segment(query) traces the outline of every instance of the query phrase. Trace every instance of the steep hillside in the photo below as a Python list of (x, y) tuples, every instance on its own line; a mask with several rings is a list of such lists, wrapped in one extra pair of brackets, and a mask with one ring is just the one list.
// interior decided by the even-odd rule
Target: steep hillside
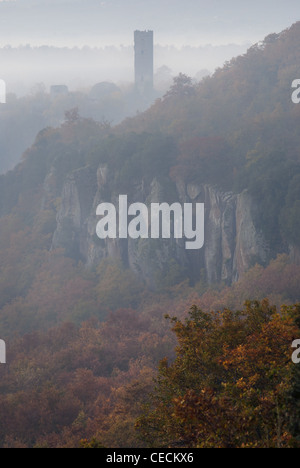
[[(149, 110), (115, 128), (80, 117), (75, 108), (66, 113), (66, 121), (59, 129), (47, 128), (39, 134), (33, 146), (27, 151), (21, 164), (0, 179), (0, 255), (1, 259), (0, 286), (2, 311), (0, 317), (6, 317), (13, 303), (19, 312), (14, 311), (17, 318), (22, 307), (16, 305), (36, 289), (41, 271), (45, 271), (44, 286), (54, 278), (47, 271), (47, 261), (65, 262), (73, 262), (69, 280), (78, 274), (83, 282), (88, 281), (93, 301), (86, 298), (79, 306), (74, 297), (60, 318), (73, 318), (71, 309), (77, 304), (76, 320), (93, 315), (100, 308), (94, 293), (96, 284), (104, 294), (105, 282), (99, 287), (99, 274), (103, 281), (110, 261), (117, 266), (118, 273), (110, 271), (111, 285), (118, 280), (118, 290), (123, 290), (123, 294), (112, 292), (99, 315), (106, 313), (107, 309), (126, 306), (137, 307), (140, 291), (154, 290), (158, 292), (188, 280), (190, 286), (198, 285), (202, 292), (212, 286), (230, 286), (243, 277), (245, 273), (257, 263), (265, 268), (279, 254), (289, 255), (290, 262), (299, 262), (300, 176), (300, 140), (299, 131), (300, 107), (291, 101), (291, 82), (300, 75), (300, 22), (278, 35), (270, 35), (262, 43), (252, 47), (247, 54), (235, 59), (196, 86), (184, 75), (177, 76), (170, 91)], [(187, 251), (184, 247), (184, 239), (121, 239), (101, 241), (96, 234), (96, 206), (103, 202), (115, 203), (122, 194), (128, 196), (128, 203), (139, 202), (148, 205), (155, 202), (205, 203), (205, 240), (203, 249)], [(36, 314), (31, 307), (29, 321), (24, 320), (24, 330), (29, 329), (39, 322), (40, 309), (37, 303)], [(61, 319), (52, 313), (50, 297), (45, 322), (55, 323)]]
[[(148, 446), (195, 447), (299, 447), (299, 367), (293, 365), (291, 343), (299, 334), (300, 268), (300, 106), (291, 102), (292, 81), (300, 77), (300, 27), (299, 23), (279, 35), (272, 35), (195, 87), (186, 75), (177, 76), (170, 91), (149, 110), (115, 128), (81, 117), (76, 109), (68, 109), (64, 123), (58, 128), (45, 128), (14, 170), (0, 177), (0, 337), (7, 342), (7, 365), (0, 366), (0, 447), (144, 447)], [(117, 205), (119, 195), (127, 195), (129, 204), (139, 201), (148, 207), (154, 202), (204, 203), (205, 246), (198, 250), (186, 250), (185, 239), (98, 239), (96, 207), (103, 201)], [(173, 335), (165, 318), (166, 314), (173, 324)]]

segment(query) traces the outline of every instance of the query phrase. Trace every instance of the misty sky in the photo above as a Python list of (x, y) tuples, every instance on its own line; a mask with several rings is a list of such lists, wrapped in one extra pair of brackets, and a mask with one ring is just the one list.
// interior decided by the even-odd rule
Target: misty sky
[(194, 45), (256, 42), (272, 32), (279, 32), (300, 19), (300, 9), (299, 0), (139, 0), (16, 0), (6, 1), (0, 0), (0, 46), (26, 44), (38, 45), (45, 44), (68, 46), (86, 44), (95, 46), (128, 44), (132, 43), (133, 29), (154, 29), (156, 43), (165, 44), (173, 44), (179, 46), (186, 44)]

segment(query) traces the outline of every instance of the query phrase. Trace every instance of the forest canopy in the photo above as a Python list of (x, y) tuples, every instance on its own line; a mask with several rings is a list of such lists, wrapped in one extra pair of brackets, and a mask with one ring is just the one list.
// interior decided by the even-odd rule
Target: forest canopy
[[(300, 139), (299, 130), (300, 106), (291, 101), (291, 83), (299, 73), (300, 51), (300, 22), (288, 30), (270, 36), (195, 85), (183, 72), (177, 77), (169, 91), (146, 111), (115, 126), (84, 116), (73, 105), (65, 109), (65, 119), (57, 126), (48, 126), (40, 132), (18, 166), (0, 178), (0, 337), (8, 343), (7, 365), (0, 368), (0, 447), (289, 447), (299, 445), (299, 368), (291, 362), (292, 341), (299, 338), (300, 259)], [(90, 265), (77, 247), (87, 239), (73, 230), (75, 220), (80, 227), (87, 227), (90, 218), (80, 216), (97, 198), (110, 199), (117, 191), (132, 196), (145, 194), (154, 180), (162, 190), (167, 202), (171, 202), (180, 181), (186, 185), (209, 184), (230, 198), (246, 192), (256, 204), (255, 229), (261, 232), (268, 247), (268, 258), (264, 263), (253, 255), (250, 267), (231, 281), (209, 281), (206, 272), (180, 265), (172, 256), (154, 277), (155, 287), (149, 287), (128, 261), (113, 254), (101, 257), (96, 265)], [(80, 201), (72, 205), (62, 222), (60, 216), (67, 184), (69, 199), (75, 200), (77, 180), (82, 181)], [(153, 259), (164, 260), (165, 250), (142, 248), (138, 252), (150, 265)], [(56, 249), (53, 242), (59, 221), (68, 234)], [(96, 249), (92, 235), (86, 251)]]

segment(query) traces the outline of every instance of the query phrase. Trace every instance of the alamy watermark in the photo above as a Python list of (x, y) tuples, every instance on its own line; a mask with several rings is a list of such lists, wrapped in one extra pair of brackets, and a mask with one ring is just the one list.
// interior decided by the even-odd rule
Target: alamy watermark
[(291, 98), (293, 103), (295, 104), (299, 104), (300, 102), (300, 79), (295, 79), (292, 83), (292, 88), (295, 88), (295, 90), (292, 94)]
[(0, 364), (6, 364), (6, 343), (2, 340), (0, 340)]
[(0, 79), (0, 104), (6, 104), (6, 82), (2, 79)]
[(102, 217), (96, 227), (97, 236), (101, 239), (129, 239), (149, 239), (169, 239), (173, 236), (175, 240), (186, 238), (185, 247), (188, 250), (202, 249), (204, 243), (204, 203), (185, 203), (182, 205), (179, 203), (174, 203), (170, 205), (166, 203), (151, 203), (150, 210), (144, 203), (134, 203), (128, 206), (128, 200), (127, 195), (119, 195), (119, 203), (117, 208), (111, 203), (102, 203), (97, 207), (96, 214)]
[[(292, 83), (292, 88), (296, 90), (292, 93), (291, 99), (294, 104), (299, 104), (300, 102), (300, 79), (295, 79)], [(295, 365), (300, 363), (300, 339), (297, 340), (294, 340), (292, 344), (292, 348), (296, 348), (292, 355), (292, 361)]]
[(292, 348), (298, 348), (293, 352), (292, 357), (292, 362), (295, 364), (299, 364), (300, 362), (300, 339), (296, 339), (298, 340), (294, 340), (292, 344)]

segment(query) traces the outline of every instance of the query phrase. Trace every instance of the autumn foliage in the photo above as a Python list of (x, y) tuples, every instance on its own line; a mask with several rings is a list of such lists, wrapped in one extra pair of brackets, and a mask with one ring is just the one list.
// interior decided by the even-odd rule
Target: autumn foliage
[[(196, 85), (186, 76), (180, 73), (170, 91), (146, 112), (114, 128), (81, 117), (76, 108), (66, 113), (66, 122), (58, 128), (47, 128), (40, 133), (17, 167), (0, 178), (0, 338), (7, 342), (7, 365), (0, 367), (0, 448), (113, 447), (215, 447), (264, 448), (300, 446), (300, 370), (291, 361), (291, 343), (300, 336), (300, 235), (300, 140), (299, 131), (300, 107), (291, 102), (291, 85), (299, 66), (300, 22), (287, 31), (270, 36)], [(185, 195), (188, 183), (217, 185), (222, 192), (239, 193), (247, 190), (257, 208), (253, 222), (267, 244), (265, 264), (255, 263), (232, 284), (209, 284), (205, 271), (181, 271), (172, 257), (155, 280), (157, 290), (149, 289), (128, 266), (128, 259), (104, 258), (93, 268), (87, 268), (84, 257), (69, 235), (57, 250), (53, 243), (64, 183), (69, 176), (86, 169), (96, 176), (98, 168), (103, 165), (109, 169), (111, 180), (101, 196), (110, 200), (114, 191), (138, 195), (157, 178), (171, 202), (178, 195), (177, 184), (181, 181)], [(87, 184), (83, 189), (90, 193), (90, 211), (97, 189)], [(164, 317), (167, 313), (173, 329)]]
[(182, 322), (176, 318), (172, 319), (174, 332), (178, 338), (177, 357), (171, 364), (166, 360), (161, 362), (155, 390), (145, 410), (145, 414), (139, 418), (136, 425), (144, 440), (154, 447), (256, 448), (287, 447), (293, 441), (289, 428), (290, 415), (293, 409), (289, 404), (288, 396), (290, 391), (293, 366), (291, 359), (291, 344), (300, 332), (293, 319), (300, 314), (299, 306), (282, 308), (280, 313), (265, 300), (261, 302), (247, 302), (243, 310), (234, 312), (227, 309), (214, 314), (206, 314), (195, 306), (190, 311), (189, 318)]

